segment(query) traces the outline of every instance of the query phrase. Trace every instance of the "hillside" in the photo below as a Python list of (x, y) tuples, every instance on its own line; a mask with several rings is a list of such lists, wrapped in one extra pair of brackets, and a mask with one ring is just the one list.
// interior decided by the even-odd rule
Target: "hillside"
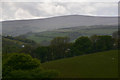
[(27, 45), (33, 45), (36, 43), (34, 41), (27, 39), (26, 39), (19, 37), (13, 37), (9, 36), (5, 37), (6, 36), (2, 37), (2, 47), (3, 47), (2, 51), (3, 55), (4, 53), (8, 53), (19, 52), (19, 51), (22, 47), (24, 44), (24, 46)]
[(117, 78), (118, 76), (118, 51), (116, 50), (110, 50), (112, 51), (101, 52), (87, 55), (74, 57), (72, 58), (68, 58), (54, 61), (43, 63), (42, 66), (46, 69), (54, 69), (60, 72), (60, 76), (58, 77), (63, 78)]
[(36, 42), (41, 44), (42, 45), (49, 45), (50, 41), (54, 38), (59, 36), (60, 37), (61, 36), (62, 37), (66, 36), (70, 38), (70, 41), (74, 41), (76, 39), (81, 36), (90, 36), (95, 34), (100, 35), (112, 35), (112, 33), (118, 30), (117, 26), (89, 26), (88, 28), (82, 29), (80, 28), (82, 27), (77, 27), (63, 28), (52, 30), (41, 32), (33, 33), (29, 33), (22, 36), (26, 37), (27, 39), (34, 40)]
[(9, 35), (16, 36), (27, 33), (28, 32), (40, 32), (54, 29), (65, 28), (80, 26), (82, 28), (80, 29), (87, 27), (87, 26), (100, 25), (117, 25), (118, 19), (117, 21), (117, 17), (106, 17), (92, 16), (76, 15), (66, 15), (67, 16), (50, 17), (52, 18), (39, 19), (23, 20), (7, 21), (3, 21), (2, 24), (3, 35)]

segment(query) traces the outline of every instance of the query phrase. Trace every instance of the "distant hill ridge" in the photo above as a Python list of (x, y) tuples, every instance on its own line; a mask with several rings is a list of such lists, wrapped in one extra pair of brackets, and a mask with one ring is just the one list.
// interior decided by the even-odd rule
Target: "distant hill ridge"
[(20, 20), (4, 21), (2, 23), (2, 27), (3, 35), (9, 35), (16, 36), (27, 33), (28, 32), (40, 32), (54, 29), (65, 28), (80, 26), (80, 27), (82, 26), (86, 26), (101, 25), (117, 25), (118, 23), (118, 18), (116, 17), (104, 17), (92, 16), (76, 15), (68, 15), (64, 16), (60, 16), (48, 18), (42, 19), (36, 19), (24, 20)]

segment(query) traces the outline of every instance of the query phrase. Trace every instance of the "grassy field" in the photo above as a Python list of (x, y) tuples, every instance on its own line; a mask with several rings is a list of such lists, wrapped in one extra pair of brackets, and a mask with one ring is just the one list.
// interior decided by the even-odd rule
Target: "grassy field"
[(117, 31), (117, 29), (113, 29), (109, 28), (105, 29), (107, 28), (103, 29), (105, 28), (99, 29), (78, 29), (74, 28), (76, 29), (70, 29), (72, 28), (68, 29), (70, 28), (66, 29), (61, 29), (50, 31), (48, 31), (37, 33), (34, 34), (34, 33), (30, 35), (26, 35), (27, 38), (33, 40), (38, 43), (43, 43), (41, 42), (46, 41), (50, 42), (53, 38), (58, 37), (62, 37), (67, 36), (71, 38), (69, 39), (72, 39), (73, 42), (74, 40), (75, 39), (83, 35), (86, 36), (90, 36), (95, 34), (100, 35), (110, 35), (115, 31)]
[(65, 33), (55, 32), (57, 31), (53, 32), (54, 31), (49, 31), (47, 32), (38, 33), (36, 34), (38, 35), (34, 34), (27, 36), (27, 39), (29, 39), (33, 40), (38, 43), (41, 43), (43, 41), (51, 41), (53, 38), (58, 37), (62, 36), (60, 37), (67, 36), (69, 35)]
[(2, 76), (2, 52), (0, 50), (0, 79)]
[(63, 59), (49, 62), (43, 63), (42, 66), (46, 69), (54, 69), (60, 72), (60, 73), (59, 77), (62, 78), (117, 78), (118, 76), (118, 51), (116, 50), (112, 50), (110, 51), (101, 52), (97, 53), (91, 54), (81, 56), (77, 56), (75, 57)]

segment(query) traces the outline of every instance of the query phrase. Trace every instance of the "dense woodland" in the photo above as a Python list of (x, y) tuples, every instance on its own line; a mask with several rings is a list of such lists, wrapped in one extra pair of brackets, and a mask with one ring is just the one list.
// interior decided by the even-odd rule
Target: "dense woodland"
[(107, 51), (110, 50), (117, 49), (119, 48), (120, 38), (118, 35), (118, 33), (117, 31), (113, 33), (112, 36), (108, 35), (93, 35), (89, 37), (87, 36), (81, 36), (74, 41), (76, 42), (70, 42), (70, 38), (68, 37), (57, 37), (52, 40), (51, 41), (49, 46), (42, 46), (32, 40), (26, 39), (22, 37), (2, 36), (3, 42), (3, 78), (19, 78), (17, 77), (24, 78), (50, 78), (55, 77), (60, 74), (59, 73), (59, 72), (52, 70), (44, 70), (40, 65), (40, 63), (42, 63), (54, 60), (71, 57), (85, 55), (97, 52)]

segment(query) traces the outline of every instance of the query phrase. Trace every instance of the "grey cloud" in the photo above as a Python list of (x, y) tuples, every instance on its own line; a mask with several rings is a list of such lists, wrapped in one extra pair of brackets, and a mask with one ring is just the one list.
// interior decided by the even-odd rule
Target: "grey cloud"
[[(90, 2), (92, 3), (88, 2), (60, 2), (38, 2), (40, 3), (36, 2), (14, 2), (10, 3), (5, 2), (2, 7), (3, 9), (3, 20), (16, 19), (17, 19), (17, 16), (21, 17), (21, 19), (25, 19), (29, 17), (31, 18), (40, 17), (50, 17), (55, 16), (68, 15), (72, 15), (76, 14), (81, 15), (96, 15), (101, 16), (99, 15), (110, 16), (116, 16), (117, 14), (117, 3), (100, 3)], [(17, 14), (17, 15), (14, 14), (18, 13)], [(18, 14), (21, 13), (20, 15)], [(27, 16), (24, 15), (29, 15)]]
[(38, 3), (32, 2), (33, 3), (29, 2), (16, 3), (18, 2), (14, 3), (15, 7), (23, 9), (27, 11), (31, 14), (35, 16), (39, 16), (39, 12), (40, 13), (38, 9), (35, 7), (39, 4)]
[(2, 2), (59, 2), (57, 1), (64, 2), (118, 2), (120, 0), (2, 0)]

